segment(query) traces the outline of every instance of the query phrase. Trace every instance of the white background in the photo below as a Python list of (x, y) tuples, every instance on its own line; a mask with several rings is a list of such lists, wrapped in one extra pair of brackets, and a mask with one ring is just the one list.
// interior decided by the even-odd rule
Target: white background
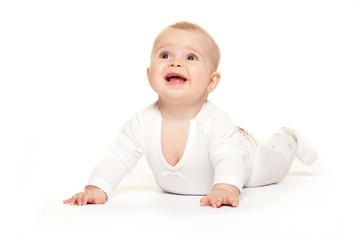
[[(165, 237), (176, 239), (192, 236), (203, 239), (222, 236), (229, 232), (248, 239), (271, 237), (282, 239), (329, 239), (333, 237), (352, 239), (358, 234), (356, 221), (351, 218), (360, 214), (359, 201), (360, 137), (361, 25), (361, 2), (356, 0), (254, 1), (162, 1), (78, 1), (0, 1), (0, 104), (1, 218), (6, 222), (1, 231), (9, 239), (64, 239), (109, 238), (120, 239), (128, 232), (127, 238)], [(255, 189), (246, 189), (238, 209), (224, 207), (220, 209), (202, 208), (198, 206), (198, 197), (188, 197), (165, 194), (159, 191), (145, 163), (141, 162), (130, 176), (126, 178), (115, 195), (107, 204), (100, 206), (74, 207), (62, 205), (62, 200), (81, 190), (88, 178), (93, 166), (131, 115), (155, 101), (156, 97), (147, 83), (146, 75), (153, 39), (166, 26), (180, 20), (192, 21), (202, 26), (215, 38), (221, 49), (222, 57), (219, 69), (222, 75), (221, 83), (209, 99), (229, 113), (235, 123), (252, 132), (259, 138), (265, 138), (282, 126), (296, 127), (312, 138), (319, 150), (318, 163), (308, 168), (296, 163), (288, 178), (278, 185)]]

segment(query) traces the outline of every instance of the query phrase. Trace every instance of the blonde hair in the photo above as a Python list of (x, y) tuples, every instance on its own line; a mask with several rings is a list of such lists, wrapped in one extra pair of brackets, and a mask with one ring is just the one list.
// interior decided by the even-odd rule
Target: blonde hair
[(220, 60), (220, 50), (217, 44), (213, 38), (208, 32), (198, 25), (190, 22), (185, 21), (181, 21), (170, 25), (167, 28), (179, 29), (189, 31), (199, 32), (205, 36), (210, 42), (211, 50), (212, 50), (211, 57), (214, 65), (215, 71), (218, 68)]

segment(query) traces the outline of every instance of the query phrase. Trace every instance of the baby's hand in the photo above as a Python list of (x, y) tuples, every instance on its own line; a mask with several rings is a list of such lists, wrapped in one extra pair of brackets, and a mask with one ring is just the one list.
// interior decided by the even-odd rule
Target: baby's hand
[(201, 198), (200, 201), (200, 205), (203, 206), (212, 206), (213, 208), (217, 208), (222, 206), (223, 205), (228, 205), (233, 207), (237, 207), (238, 205), (239, 198), (240, 192), (237, 188), (231, 185), (225, 184), (216, 184), (213, 188), (213, 190), (206, 196)]
[(76, 205), (96, 204), (104, 204), (107, 199), (107, 194), (99, 188), (98, 188), (94, 186), (87, 186), (84, 192), (81, 192), (76, 194), (70, 198), (63, 201), (64, 204), (68, 204), (73, 205), (78, 204)]

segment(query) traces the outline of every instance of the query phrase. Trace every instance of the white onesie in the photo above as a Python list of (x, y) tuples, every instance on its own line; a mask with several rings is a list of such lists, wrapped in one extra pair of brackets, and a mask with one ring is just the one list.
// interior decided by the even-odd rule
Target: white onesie
[(161, 138), (162, 117), (156, 103), (135, 114), (125, 125), (115, 141), (110, 145), (108, 150), (95, 167), (88, 183), (98, 187), (110, 195), (126, 174), (130, 172), (140, 158), (144, 156), (147, 160), (159, 187), (168, 192), (180, 194), (201, 195), (208, 194), (216, 183), (224, 183), (233, 185), (241, 190), (249, 177), (252, 164), (250, 154), (249, 143), (246, 137), (239, 132), (227, 114), (218, 108), (208, 100), (203, 106), (195, 118), (189, 121), (189, 133), (187, 143), (182, 158), (175, 166), (171, 166), (165, 159), (162, 153)]

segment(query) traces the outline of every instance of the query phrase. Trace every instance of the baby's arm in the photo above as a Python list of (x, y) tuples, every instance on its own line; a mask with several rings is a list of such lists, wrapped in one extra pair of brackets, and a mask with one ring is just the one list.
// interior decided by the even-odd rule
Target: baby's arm
[(68, 199), (64, 200), (64, 204), (76, 205), (97, 204), (103, 204), (114, 189), (125, 176), (125, 175), (129, 173), (136, 164), (138, 159), (140, 159), (142, 155), (143, 149), (139, 141), (144, 138), (140, 130), (141, 129), (137, 114), (136, 116), (135, 114), (124, 126), (122, 130), (114, 141), (102, 157), (97, 163), (89, 179), (88, 184), (83, 192), (78, 193)]
[(239, 197), (240, 193), (239, 189), (232, 185), (226, 184), (216, 184), (213, 188), (213, 190), (206, 196), (201, 198), (200, 201), (200, 205), (203, 206), (212, 206), (213, 208), (217, 208), (222, 206), (223, 205), (228, 205), (233, 207), (237, 207), (238, 205)]
[(104, 204), (107, 199), (107, 194), (99, 188), (89, 185), (90, 186), (86, 186), (85, 190), (82, 192), (76, 194), (70, 198), (63, 201), (64, 204), (68, 204), (73, 205), (78, 204), (76, 205), (96, 204)]

